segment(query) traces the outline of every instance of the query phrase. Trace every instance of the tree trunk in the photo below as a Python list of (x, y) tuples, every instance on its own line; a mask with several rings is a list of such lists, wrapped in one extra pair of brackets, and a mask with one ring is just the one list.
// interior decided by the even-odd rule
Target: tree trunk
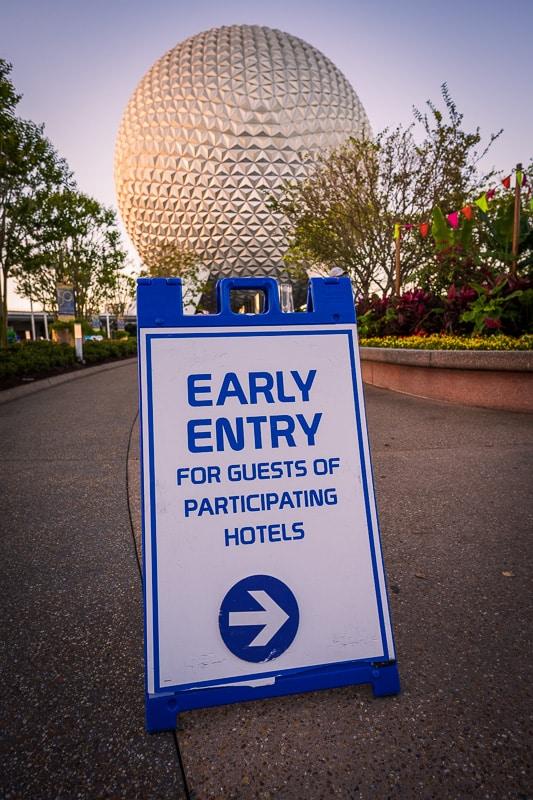
[(2, 272), (2, 278), (0, 286), (0, 347), (4, 348), (7, 347), (7, 330), (8, 326), (7, 309), (7, 277), (3, 269)]

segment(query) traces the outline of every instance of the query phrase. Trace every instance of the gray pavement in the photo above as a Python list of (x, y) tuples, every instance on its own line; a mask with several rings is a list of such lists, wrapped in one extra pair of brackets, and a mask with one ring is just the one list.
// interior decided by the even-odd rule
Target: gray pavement
[(150, 737), (143, 732), (143, 689), (141, 588), (129, 523), (126, 486), (126, 457), (129, 433), (136, 410), (136, 364), (132, 363), (112, 371), (99, 373), (0, 406), (0, 506), (3, 625), (2, 727), (4, 743), (0, 797), (42, 800), (53, 798), (178, 798), (184, 796), (173, 734)]
[[(368, 687), (353, 687), (184, 713), (177, 736), (189, 786), (195, 799), (404, 798), (532, 798), (531, 751), (532, 470), (533, 424), (532, 416), (459, 407), (368, 389), (367, 402), (384, 549), (403, 690), (398, 697), (374, 699)], [(140, 584), (126, 506), (126, 464), (128, 439), (136, 404), (135, 371), (130, 365), (0, 407), (3, 586), (7, 673), (5, 678), (3, 724), (9, 746), (3, 768), (6, 798), (179, 798), (185, 795), (172, 734), (143, 734)], [(138, 535), (137, 457), (133, 448), (129, 465), (131, 510)]]

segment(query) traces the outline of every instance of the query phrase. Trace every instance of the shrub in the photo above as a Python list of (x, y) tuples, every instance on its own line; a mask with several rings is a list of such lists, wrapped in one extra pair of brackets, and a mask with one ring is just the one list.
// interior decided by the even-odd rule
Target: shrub
[(361, 347), (372, 347), (414, 349), (449, 350), (503, 350), (507, 351), (518, 350), (533, 350), (533, 334), (527, 334), (520, 337), (513, 337), (499, 334), (491, 337), (465, 337), (446, 335), (434, 335), (423, 337), (418, 336), (400, 337), (391, 336), (385, 337), (360, 337), (360, 343)]
[(62, 330), (69, 330), (74, 335), (74, 324), (77, 323), (81, 325), (82, 333), (83, 336), (89, 335), (93, 335), (98, 332), (93, 329), (87, 320), (57, 320), (51, 324), (51, 330), (61, 331)]
[(137, 352), (137, 341), (133, 338), (122, 338), (118, 339), (95, 341), (89, 341), (84, 344), (84, 360), (89, 364), (96, 363), (110, 359), (123, 358), (135, 355)]
[(374, 295), (368, 300), (358, 300), (356, 306), (360, 336), (427, 336), (435, 333), (467, 335), (489, 335), (500, 333), (516, 337), (533, 331), (533, 279), (526, 276), (518, 277), (509, 275), (496, 277), (487, 269), (478, 272), (480, 282), (465, 283), (459, 280), (449, 286), (446, 295), (438, 295), (431, 291), (419, 288), (406, 291), (399, 297), (378, 297)]
[(29, 341), (14, 344), (4, 349), (0, 349), (0, 379), (40, 377), (75, 365), (76, 361), (74, 348), (61, 344), (57, 344), (47, 341)]
[(442, 300), (431, 292), (418, 288), (404, 292), (400, 297), (385, 297), (380, 298), (373, 294), (369, 300), (359, 300), (356, 306), (359, 329), (362, 336), (414, 335), (424, 335), (440, 331), (442, 327), (442, 316), (444, 312), (444, 308)]
[[(0, 349), (0, 382), (9, 385), (26, 378), (38, 378), (43, 377), (78, 366), (74, 348), (68, 345), (45, 341), (28, 341), (19, 343)], [(137, 343), (134, 337), (118, 340), (89, 341), (84, 343), (84, 359), (87, 364), (94, 364), (113, 359), (118, 359), (134, 356), (137, 351)]]

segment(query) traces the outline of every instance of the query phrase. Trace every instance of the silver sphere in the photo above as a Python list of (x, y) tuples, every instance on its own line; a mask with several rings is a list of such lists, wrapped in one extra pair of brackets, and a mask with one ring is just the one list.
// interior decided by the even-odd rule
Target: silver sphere
[(276, 276), (283, 270), (282, 258), (287, 246), (280, 216), (269, 209), (268, 200), (288, 181), (305, 177), (312, 161), (312, 155), (339, 146), (350, 136), (370, 135), (370, 124), (356, 93), (334, 64), (311, 45), (287, 33), (261, 26), (237, 25), (212, 29), (183, 41), (158, 60), (141, 80), (125, 109), (118, 134), (115, 158), (115, 181), (120, 211), (129, 234), (145, 264), (152, 265), (160, 253), (170, 248), (195, 253), (212, 274), (238, 276), (266, 274)]

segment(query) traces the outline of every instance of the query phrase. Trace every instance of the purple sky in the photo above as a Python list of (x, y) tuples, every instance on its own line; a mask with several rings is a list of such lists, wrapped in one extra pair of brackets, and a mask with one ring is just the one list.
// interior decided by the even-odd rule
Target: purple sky
[(136, 84), (156, 59), (184, 38), (214, 26), (246, 23), (273, 26), (306, 40), (330, 58), (348, 78), (365, 107), (374, 131), (411, 121), (411, 106), (422, 107), (427, 98), (440, 101), (440, 84), (446, 81), (469, 130), (479, 125), (485, 137), (503, 127), (504, 132), (484, 164), (488, 170), (492, 165), (508, 173), (517, 161), (528, 162), (533, 153), (533, 94), (531, 86), (533, 71), (533, 0), (465, 0), (452, 3), (435, 0), (332, 0), (323, 3), (312, 0), (223, 0), (173, 0), (12, 0), (3, 4), (0, 31), (0, 54), (13, 64), (12, 78), (18, 91), (24, 95), (19, 107), (20, 115), (45, 124), (47, 134), (74, 172), (80, 188), (108, 205), (116, 205), (113, 182), (113, 149), (121, 114)]

